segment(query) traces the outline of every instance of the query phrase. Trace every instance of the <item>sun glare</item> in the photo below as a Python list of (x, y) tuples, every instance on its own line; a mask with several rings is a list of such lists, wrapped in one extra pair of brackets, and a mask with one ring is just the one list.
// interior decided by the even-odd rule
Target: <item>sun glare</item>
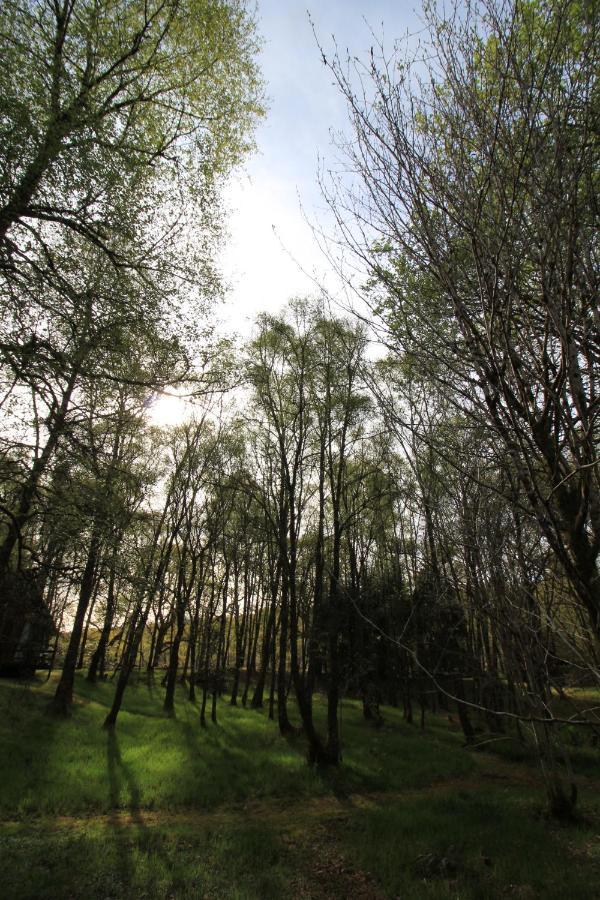
[(161, 427), (172, 427), (183, 423), (190, 415), (190, 405), (182, 396), (178, 395), (176, 391), (170, 391), (166, 393), (159, 394), (149, 407), (149, 419), (152, 424)]

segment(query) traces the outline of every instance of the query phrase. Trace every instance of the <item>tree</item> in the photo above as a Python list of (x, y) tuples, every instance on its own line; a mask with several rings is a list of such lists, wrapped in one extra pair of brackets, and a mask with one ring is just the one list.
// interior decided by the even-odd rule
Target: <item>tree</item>
[[(248, 370), (257, 414), (264, 418), (263, 430), (269, 438), (268, 452), (276, 461), (271, 464), (269, 488), (273, 502), (265, 502), (279, 553), (274, 582), (281, 582), (278, 691), (280, 730), (292, 732), (285, 704), (287, 654), (304, 732), (308, 740), (310, 762), (338, 764), (341, 754), (338, 730), (338, 708), (341, 685), (339, 648), (343, 601), (340, 591), (344, 522), (342, 497), (351, 445), (358, 436), (366, 401), (358, 392), (359, 374), (364, 361), (365, 338), (361, 328), (324, 315), (317, 305), (295, 300), (290, 304), (288, 317), (262, 317), (257, 337), (251, 345)], [(312, 698), (323, 655), (328, 659), (328, 725), (326, 741), (320, 736), (313, 721)], [(311, 573), (313, 588), (310, 600), (301, 575), (301, 555), (308, 545), (311, 551), (306, 566)], [(304, 538), (312, 524), (307, 519), (312, 507), (316, 521), (314, 544)]]
[(358, 94), (338, 59), (329, 64), (348, 102), (354, 128), (354, 143), (345, 146), (353, 169), (366, 190), (361, 194), (329, 193), (342, 231), (372, 273), (371, 300), (397, 353), (410, 355), (427, 371), (459, 411), (485, 424), (504, 448), (523, 491), (525, 503), (564, 570), (596, 636), (600, 636), (600, 508), (597, 272), (598, 119), (600, 104), (595, 51), (600, 19), (596, 3), (482, 0), (443, 17), (432, 4), (426, 7), (429, 35), (424, 71), (396, 55), (378, 60), (374, 53), (363, 73), (368, 85)]
[[(7, 433), (3, 441), (5, 453), (11, 454), (14, 421), (18, 416), (33, 424), (36, 436), (34, 448), (19, 460), (18, 492), (12, 504), (11, 517), (0, 545), (0, 569), (6, 569), (21, 532), (35, 508), (39, 487), (49, 470), (60, 444), (75, 438), (85, 398), (99, 392), (105, 400), (122, 385), (158, 384), (172, 376), (172, 367), (181, 361), (181, 348), (176, 334), (167, 329), (165, 321), (165, 299), (160, 290), (145, 280), (144, 284), (115, 268), (94, 249), (86, 248), (77, 240), (69, 240), (65, 246), (76, 258), (64, 261), (59, 280), (30, 282), (30, 289), (43, 294), (44, 311), (31, 305), (6, 316), (3, 322), (4, 363), (12, 372), (17, 404), (15, 411), (5, 410)], [(22, 395), (26, 387), (30, 395)]]
[[(82, 641), (86, 617), (107, 562), (115, 563), (115, 542), (131, 522), (132, 510), (140, 501), (142, 492), (148, 484), (140, 484), (140, 473), (135, 471), (132, 453), (139, 449), (131, 432), (140, 426), (140, 417), (132, 415), (123, 396), (118, 399), (113, 423), (107, 414), (104, 420), (100, 414), (98, 396), (90, 403), (87, 441), (83, 445), (77, 481), (73, 470), (70, 488), (70, 499), (63, 498), (83, 535), (82, 568), (77, 578), (78, 598), (61, 675), (52, 704), (53, 711), (61, 715), (68, 715), (72, 703), (75, 672), (82, 664)], [(106, 613), (110, 622), (114, 602), (114, 581), (115, 573), (114, 568), (109, 574), (110, 587)]]
[(118, 231), (134, 224), (121, 215), (117, 224), (109, 219), (116, 195), (143, 190), (149, 203), (152, 184), (165, 177), (171, 191), (173, 176), (197, 193), (215, 173), (227, 171), (248, 148), (248, 129), (260, 106), (260, 84), (254, 59), (256, 47), (252, 20), (237, 0), (154, 0), (150, 4), (131, 0), (60, 0), (32, 4), (11, 0), (3, 5), (0, 23), (0, 47), (5, 64), (1, 74), (2, 129), (0, 239), (6, 266), (10, 257), (23, 252), (22, 238), (43, 238), (43, 222), (74, 231), (119, 258)]
[(252, 123), (262, 111), (260, 82), (255, 61), (256, 43), (253, 20), (237, 0), (158, 0), (150, 4), (132, 0), (61, 0), (29, 4), (11, 0), (0, 10), (0, 48), (5, 64), (0, 74), (2, 146), (0, 153), (0, 284), (6, 306), (0, 336), (0, 361), (8, 388), (6, 397), (23, 406), (23, 387), (30, 393), (38, 434), (34, 454), (23, 455), (21, 485), (10, 507), (5, 508), (6, 525), (0, 552), (0, 570), (5, 571), (35, 504), (38, 486), (68, 429), (73, 401), (83, 384), (95, 381), (141, 384), (151, 389), (190, 375), (191, 358), (200, 359), (199, 337), (206, 307), (220, 290), (210, 258), (218, 232), (218, 190), (223, 178), (250, 147)]

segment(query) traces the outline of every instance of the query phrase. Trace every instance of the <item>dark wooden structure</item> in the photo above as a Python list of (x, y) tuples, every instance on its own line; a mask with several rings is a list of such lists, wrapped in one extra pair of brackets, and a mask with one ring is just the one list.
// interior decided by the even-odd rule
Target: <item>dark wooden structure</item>
[(9, 572), (0, 577), (0, 676), (26, 677), (34, 674), (36, 669), (44, 666), (49, 639), (56, 630), (53, 620), (43, 600), (43, 596), (35, 573), (30, 571)]

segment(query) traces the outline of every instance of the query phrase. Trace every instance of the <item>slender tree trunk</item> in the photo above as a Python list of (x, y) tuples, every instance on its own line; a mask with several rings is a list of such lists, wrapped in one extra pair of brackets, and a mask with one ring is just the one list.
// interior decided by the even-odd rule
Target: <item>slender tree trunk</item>
[(90, 624), (97, 598), (100, 580), (98, 576), (96, 576), (90, 604), (89, 605), (88, 612), (86, 617), (85, 624), (80, 645), (78, 660), (76, 668), (79, 670), (83, 668), (84, 664), (84, 659)]
[(250, 625), (250, 637), (248, 643), (246, 665), (246, 674), (242, 699), (242, 704), (244, 708), (246, 707), (251, 680), (256, 671), (256, 660), (258, 648), (258, 643), (260, 631), (260, 625), (263, 619), (264, 601), (261, 594), (261, 601), (258, 609), (252, 619)]
[[(275, 640), (274, 634), (277, 596), (281, 577), (281, 564), (278, 560), (275, 576), (271, 582), (271, 593), (270, 606), (266, 629), (264, 633), (261, 654), (261, 664), (251, 704), (252, 709), (262, 708), (264, 690), (269, 662), (271, 655), (271, 645)], [(271, 669), (273, 670), (272, 660), (271, 662)]]
[(53, 712), (60, 715), (68, 715), (72, 704), (75, 674), (79, 645), (81, 639), (86, 611), (92, 595), (100, 544), (99, 527), (95, 525), (93, 531), (81, 585), (77, 608), (61, 676), (51, 706)]
[(340, 623), (339, 600), (339, 590), (341, 535), (334, 530), (332, 569), (329, 588), (329, 598), (328, 621), (329, 630), (328, 639), (328, 678), (327, 701), (327, 749), (328, 761), (333, 764), (338, 764), (341, 757), (338, 717), (340, 672), (339, 667), (339, 633)]
[(229, 580), (229, 563), (227, 560), (225, 571), (222, 600), (222, 611), (220, 619), (220, 626), (217, 650), (217, 656), (215, 668), (215, 676), (213, 684), (211, 712), (211, 721), (217, 725), (217, 698), (220, 693), (220, 682), (224, 668), (225, 656), (225, 636), (227, 612), (227, 604)]
[(200, 713), (200, 724), (204, 729), (206, 726), (206, 711), (208, 692), (208, 686), (210, 667), (211, 642), (212, 624), (212, 609), (207, 617), (207, 633), (205, 650), (204, 665), (202, 688), (202, 697)]
[(172, 715), (174, 711), (174, 698), (177, 679), (177, 673), (179, 661), (179, 651), (184, 625), (184, 615), (178, 611), (177, 619), (177, 623), (170, 650), (169, 662), (166, 675), (165, 696), (163, 706), (164, 711)]
[(274, 624), (273, 637), (271, 643), (271, 664), (270, 687), (269, 699), (268, 716), (272, 722), (275, 718), (275, 704), (276, 688), (277, 666), (277, 654), (278, 632), (279, 628), (278, 624), (274, 619)]
[(284, 583), (281, 600), (280, 621), (278, 674), (277, 679), (277, 711), (279, 730), (282, 735), (286, 736), (294, 733), (294, 729), (289, 719), (287, 705), (286, 663), (288, 636), (288, 607), (287, 588)]
[[(114, 618), (115, 608), (115, 584), (116, 576), (113, 564), (111, 564), (107, 596), (107, 604), (104, 622), (100, 638), (91, 659), (87, 677), (87, 679), (91, 684), (96, 682), (99, 669), (102, 674), (105, 667), (105, 661), (106, 651)], [(115, 561), (115, 551), (113, 551), (113, 558), (112, 563)]]
[(243, 661), (240, 657), (240, 649), (242, 640), (239, 610), (239, 601), (238, 592), (239, 588), (237, 560), (234, 556), (234, 587), (233, 614), (230, 618), (230, 630), (233, 626), (235, 630), (235, 646), (234, 650), (235, 656), (235, 661), (230, 701), (230, 705), (236, 706), (239, 686), (240, 672), (241, 666)]
[(147, 619), (150, 609), (150, 601), (148, 601), (145, 608), (139, 607), (133, 614), (128, 633), (112, 705), (110, 710), (104, 722), (104, 728), (109, 729), (114, 728), (121, 708), (123, 699), (129, 680), (130, 675), (134, 668), (145, 629)]

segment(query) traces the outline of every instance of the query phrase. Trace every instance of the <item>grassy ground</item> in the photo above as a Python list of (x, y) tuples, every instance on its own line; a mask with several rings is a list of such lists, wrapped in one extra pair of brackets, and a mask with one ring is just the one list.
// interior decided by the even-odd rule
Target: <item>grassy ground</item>
[(200, 729), (197, 708), (180, 693), (175, 718), (165, 718), (161, 712), (162, 689), (142, 684), (128, 691), (115, 735), (100, 728), (114, 689), (110, 683), (92, 687), (78, 680), (75, 713), (65, 722), (48, 716), (45, 708), (54, 683), (0, 682), (0, 896), (9, 900), (20, 898), (258, 898), (489, 898), (600, 898), (600, 761), (585, 749), (586, 770), (581, 779), (582, 819), (576, 826), (557, 826), (543, 816), (543, 788), (525, 753), (518, 759), (463, 749), (461, 735), (444, 719), (431, 719), (425, 732), (403, 723), (397, 710), (384, 709), (386, 725), (377, 731), (363, 722), (358, 705), (346, 700), (342, 710), (343, 764), (336, 772), (318, 772), (305, 765), (303, 740), (283, 741), (265, 714), (219, 704), (219, 725)]

